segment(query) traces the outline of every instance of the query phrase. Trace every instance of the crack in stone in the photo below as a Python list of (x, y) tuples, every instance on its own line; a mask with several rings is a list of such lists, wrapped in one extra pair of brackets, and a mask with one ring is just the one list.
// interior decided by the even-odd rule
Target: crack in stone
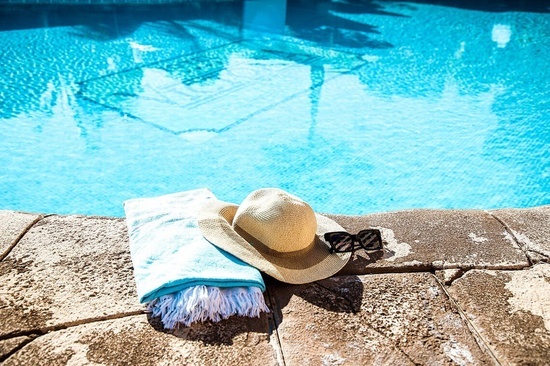
[(541, 263), (550, 263), (550, 258), (543, 253), (539, 252), (535, 250), (528, 249), (529, 256), (528, 254), (528, 256), (530, 261), (533, 265)]
[(405, 351), (397, 344), (390, 338), (371, 325), (369, 324), (364, 324), (367, 328), (371, 329), (374, 333), (378, 334), (381, 338), (387, 339), (389, 343), (404, 356), (413, 364), (416, 366), (421, 366), (423, 365), (413, 360), (409, 354)]
[(2, 363), (8, 359), (19, 351), (39, 337), (40, 337), (40, 334), (34, 333), (26, 336), (30, 339), (28, 339), (23, 341), (17, 346), (13, 349), (2, 356), (0, 356), (0, 363)]
[(10, 254), (13, 249), (28, 232), (39, 222), (45, 218), (51, 215), (40, 215), (32, 221), (14, 240), (10, 246), (3, 252), (5, 253), (0, 254), (0, 261), (2, 261)]
[(49, 332), (62, 330), (77, 326), (110, 320), (133, 316), (146, 314), (148, 312), (145, 310), (137, 310), (133, 311), (124, 313), (119, 313), (100, 317), (90, 318), (64, 323), (33, 329), (22, 331), (16, 331), (1, 335), (0, 336), (0, 341), (22, 336), (40, 336), (49, 333)]
[(471, 268), (467, 269), (462, 269), (461, 267), (460, 271), (457, 276), (452, 278), (448, 285), (449, 287), (457, 280), (461, 279), (466, 274), (472, 270)]
[(443, 282), (440, 281), (442, 285), (448, 286), (449, 287), (457, 280), (463, 277), (466, 273), (470, 271), (475, 268), (468, 267), (464, 266), (466, 267), (459, 267), (455, 268), (445, 269), (434, 270), (430, 271), (433, 276), (438, 277), (436, 273), (438, 271), (442, 272), (446, 270), (455, 270), (457, 271), (454, 275), (450, 277), (450, 279)]
[(432, 274), (442, 291), (444, 292), (452, 306), (456, 309), (462, 319), (465, 323), (476, 342), (482, 351), (483, 351), (494, 361), (495, 365), (502, 366), (502, 364), (496, 356), (493, 351), (488, 345), (491, 342), (487, 342), (473, 324), (468, 318), (464, 311), (455, 300), (451, 296), (448, 292), (445, 285), (440, 281), (438, 277)]
[(421, 366), (423, 365), (413, 360), (409, 354), (405, 351), (397, 344), (390, 338), (371, 325), (369, 324), (365, 324), (366, 328), (367, 327), (377, 334), (382, 338), (386, 339), (389, 343), (413, 364), (416, 366)]
[(275, 335), (276, 342), (275, 349), (278, 364), (281, 366), (286, 366), (282, 344), (279, 335), (277, 327), (281, 323), (282, 319), (275, 319), (276, 316), (278, 316), (278, 312), (276, 310), (276, 303), (270, 290), (267, 288), (268, 299), (271, 312), (269, 315), (270, 320), (273, 324), (273, 331)]
[(505, 230), (513, 239), (525, 256), (528, 262), (530, 268), (533, 264), (534, 264), (531, 259), (531, 258), (528, 254), (530, 251), (546, 257), (546, 255), (539, 253), (535, 250), (529, 249), (531, 248), (526, 248), (524, 244), (516, 235), (514, 231), (510, 228), (508, 226), (504, 221), (494, 214), (488, 211), (485, 211), (503, 226)]
[(401, 348), (400, 346), (396, 345), (394, 345), (396, 349), (400, 351), (413, 365), (417, 366), (421, 366), (423, 365), (413, 360), (409, 354), (402, 349)]
[[(389, 338), (371, 325), (369, 324), (364, 324), (366, 326), (381, 337), (387, 339), (392, 345), (396, 349), (407, 358), (410, 362), (416, 366), (422, 366), (418, 362), (414, 361), (408, 353), (403, 350), (400, 346), (396, 344)], [(342, 294), (333, 291), (329, 288), (324, 286), (317, 282), (314, 283), (314, 284), (342, 299), (347, 301), (354, 315), (358, 314), (361, 310), (357, 311), (354, 308), (353, 302), (348, 298)]]

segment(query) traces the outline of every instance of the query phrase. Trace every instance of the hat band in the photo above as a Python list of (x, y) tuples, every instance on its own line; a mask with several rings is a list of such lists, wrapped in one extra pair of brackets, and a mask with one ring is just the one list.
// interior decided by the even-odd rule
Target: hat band
[(311, 250), (315, 245), (315, 240), (313, 239), (311, 243), (307, 246), (301, 249), (293, 251), (287, 251), (283, 252), (275, 250), (269, 247), (251, 235), (242, 228), (236, 224), (234, 226), (234, 230), (258, 251), (275, 257), (286, 258), (298, 257), (303, 255), (307, 252)]

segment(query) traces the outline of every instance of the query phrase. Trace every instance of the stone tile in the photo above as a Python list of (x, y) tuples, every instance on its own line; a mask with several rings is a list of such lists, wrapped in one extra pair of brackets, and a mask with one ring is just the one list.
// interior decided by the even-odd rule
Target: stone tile
[(0, 210), (0, 259), (4, 258), (7, 253), (29, 226), (42, 217), (42, 215), (4, 210)]
[(502, 365), (548, 365), (550, 358), (550, 264), (540, 264), (529, 269), (517, 271), (475, 270), (468, 271), (463, 277), (454, 281), (448, 291), (496, 357)]
[(36, 329), (48, 330), (63, 324), (78, 322), (84, 319), (104, 318), (118, 314), (141, 312), (144, 307), (138, 303), (135, 286), (125, 223), (122, 219), (115, 219), (75, 216), (49, 216), (34, 225), (0, 264), (0, 281), (2, 288), (0, 295), (0, 338), (9, 335), (13, 336)]
[(377, 274), (361, 276), (347, 276), (335, 277), (312, 284), (296, 286), (277, 284), (269, 287), (274, 304), (274, 313), (284, 359), (286, 365), (420, 365), (442, 365), (449, 364), (476, 365), (491, 364), (491, 359), (480, 348), (433, 275), (429, 273), (412, 273), (408, 274)]
[(520, 243), (522, 247), (534, 261), (538, 261), (541, 256), (546, 260), (550, 259), (550, 205), (525, 209), (508, 209), (492, 211), (491, 213), (505, 224), (511, 231), (516, 238)]
[(14, 352), (17, 348), (21, 348), (24, 345), (32, 340), (33, 338), (26, 336), (19, 336), (21, 337), (9, 338), (11, 339), (0, 340), (0, 362), (1, 362), (8, 357), (10, 353)]
[(237, 365), (277, 365), (277, 354), (273, 346), (269, 332), (269, 322), (265, 314), (260, 318), (246, 318), (234, 317), (218, 323), (208, 323), (196, 324), (188, 328), (171, 333), (167, 333), (157, 329), (147, 319), (146, 315), (141, 315), (80, 325), (49, 333), (38, 338), (14, 354), (5, 361), (4, 365), (82, 365), (86, 364), (103, 365)]
[(522, 268), (529, 265), (527, 258), (500, 222), (484, 211), (476, 210), (412, 210), (405, 211), (357, 216), (329, 215), (350, 232), (356, 232), (364, 228), (375, 227), (381, 230), (385, 246), (385, 250), (368, 254), (362, 250), (358, 250), (340, 274), (360, 274), (402, 271), (423, 271), (432, 269), (473, 268), (484, 268), (501, 269)]

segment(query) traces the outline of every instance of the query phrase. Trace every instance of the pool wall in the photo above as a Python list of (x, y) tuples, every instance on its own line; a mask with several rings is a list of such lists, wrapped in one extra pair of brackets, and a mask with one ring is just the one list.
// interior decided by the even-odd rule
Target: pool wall
[(137, 4), (145, 5), (154, 4), (173, 4), (195, 2), (218, 2), (233, 1), (231, 0), (0, 0), (0, 5), (5, 4), (42, 4), (65, 5), (114, 5)]

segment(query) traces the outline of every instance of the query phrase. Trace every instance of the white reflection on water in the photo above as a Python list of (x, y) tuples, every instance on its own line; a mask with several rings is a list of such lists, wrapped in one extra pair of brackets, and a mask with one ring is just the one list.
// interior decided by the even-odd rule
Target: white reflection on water
[(140, 44), (134, 41), (130, 41), (128, 42), (132, 50), (132, 54), (133, 56), (134, 62), (138, 64), (143, 62), (142, 54), (145, 52), (149, 52), (158, 51), (159, 49), (153, 46), (149, 45), (144, 45)]
[(113, 72), (118, 70), (117, 63), (115, 60), (115, 57), (107, 57), (107, 66), (108, 64), (107, 70)]
[(460, 42), (460, 47), (455, 53), (455, 58), (460, 59), (464, 53), (465, 51), (466, 42), (465, 41), (461, 41), (463, 42)]
[(497, 24), (493, 26), (492, 33), (492, 41), (496, 42), (498, 47), (500, 48), (504, 48), (510, 40), (511, 36), (511, 30), (509, 25), (507, 25)]

